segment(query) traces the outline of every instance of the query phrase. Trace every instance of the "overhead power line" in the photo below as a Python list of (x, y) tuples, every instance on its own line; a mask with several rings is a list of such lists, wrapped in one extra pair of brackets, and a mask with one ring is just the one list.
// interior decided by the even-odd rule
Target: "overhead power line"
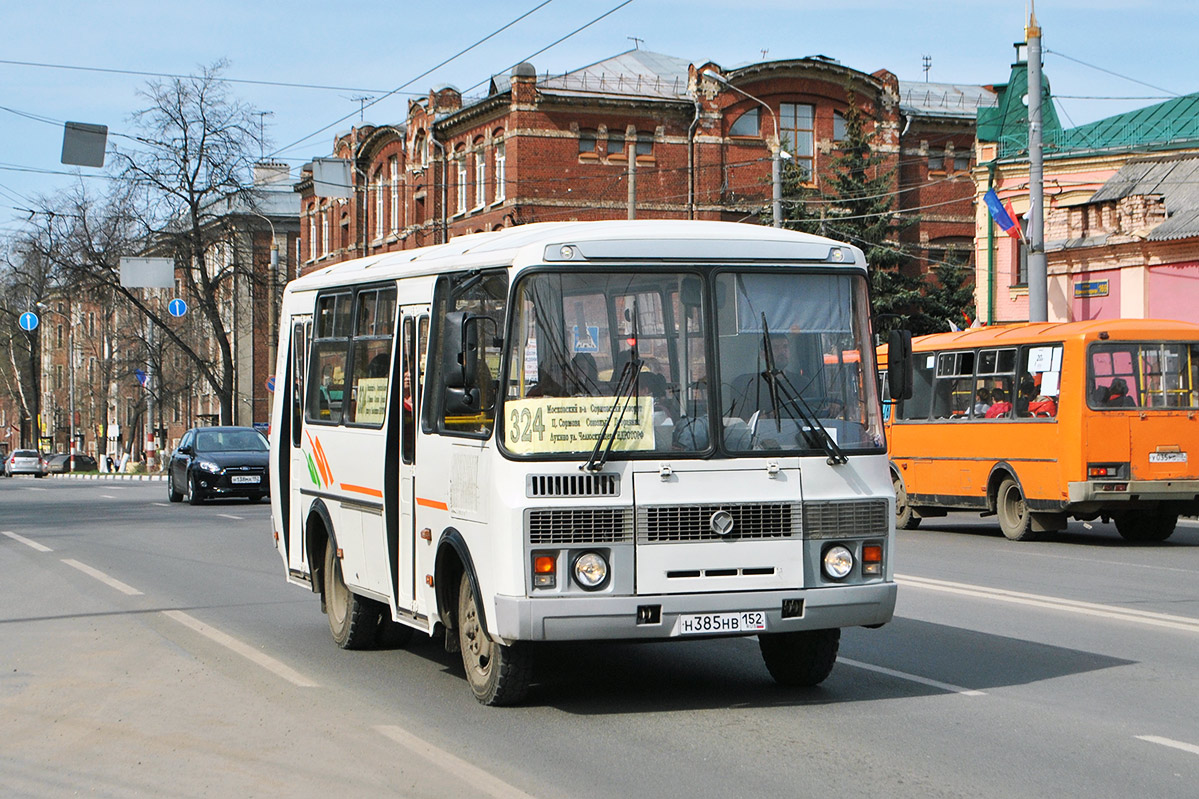
[(1182, 96), (1181, 94), (1128, 76), (1081, 60), (1057, 51), (1045, 48), (1043, 52), (1061, 57), (1065, 59), (1110, 75), (1151, 88), (1155, 90), (1168, 93), (1172, 97)]

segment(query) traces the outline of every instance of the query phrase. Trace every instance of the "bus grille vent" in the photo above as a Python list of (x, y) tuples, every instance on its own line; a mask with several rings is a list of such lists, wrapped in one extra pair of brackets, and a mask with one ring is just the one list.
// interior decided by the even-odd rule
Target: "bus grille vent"
[[(780, 539), (799, 536), (799, 505), (795, 503), (759, 503), (753, 504), (654, 506), (639, 506), (638, 511), (638, 542), (644, 544), (727, 540)], [(733, 518), (732, 530), (724, 537), (712, 530), (712, 517), (719, 511), (727, 511)]]
[(804, 503), (804, 516), (803, 533), (805, 539), (816, 539), (858, 537), (883, 537), (887, 535), (889, 524), (889, 509), (886, 499), (871, 500), (828, 501), (808, 502)]
[(548, 497), (615, 497), (620, 495), (620, 476), (616, 474), (558, 474), (554, 475), (529, 475), (526, 479), (526, 496), (531, 498)]
[(619, 543), (631, 540), (632, 516), (630, 508), (595, 508), (591, 509), (554, 509), (534, 510), (528, 511), (528, 540), (531, 545), (563, 545), (609, 543)]

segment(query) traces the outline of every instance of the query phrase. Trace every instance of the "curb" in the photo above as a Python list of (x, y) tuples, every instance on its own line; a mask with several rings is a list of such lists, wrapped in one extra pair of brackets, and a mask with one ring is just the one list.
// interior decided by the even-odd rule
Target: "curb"
[(117, 473), (104, 473), (102, 474), (88, 474), (84, 475), (68, 474), (53, 474), (47, 475), (53, 479), (68, 480), (91, 481), (100, 480), (150, 482), (165, 482), (166, 475), (125, 474)]

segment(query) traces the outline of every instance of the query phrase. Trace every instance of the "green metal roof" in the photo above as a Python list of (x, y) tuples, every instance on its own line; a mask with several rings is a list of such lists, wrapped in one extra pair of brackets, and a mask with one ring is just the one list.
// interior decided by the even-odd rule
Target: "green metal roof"
[[(1199, 92), (1096, 121), (1061, 132), (1059, 140), (1052, 142), (1055, 150), (1077, 152), (1077, 151), (1123, 149), (1138, 151), (1168, 149), (1181, 146), (1193, 146), (1199, 142)], [(1045, 144), (1048, 156), (1050, 142), (1047, 137)]]

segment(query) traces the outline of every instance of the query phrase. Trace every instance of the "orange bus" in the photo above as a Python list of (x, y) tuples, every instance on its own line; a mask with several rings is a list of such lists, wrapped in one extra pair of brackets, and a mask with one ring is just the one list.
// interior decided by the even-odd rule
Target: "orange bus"
[(1044, 532), (1063, 529), (1068, 519), (1113, 521), (1122, 538), (1136, 542), (1163, 541), (1173, 533), (1179, 515), (1199, 513), (1199, 325), (1179, 321), (1124, 319), (980, 328), (913, 338), (912, 397), (888, 403), (887, 434), (898, 526), (912, 530), (926, 517), (944, 516), (948, 510), (977, 510), (982, 515), (996, 515), (1004, 536), (1013, 540), (1029, 540)]

